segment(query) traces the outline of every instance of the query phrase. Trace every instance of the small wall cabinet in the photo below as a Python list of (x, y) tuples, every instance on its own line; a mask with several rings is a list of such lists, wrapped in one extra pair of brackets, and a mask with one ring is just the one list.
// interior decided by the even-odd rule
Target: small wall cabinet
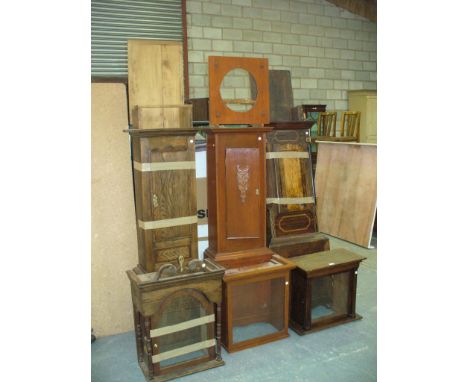
[(365, 257), (356, 254), (348, 250), (340, 248), (297, 257), (289, 258), (297, 267), (292, 271), (291, 314), (291, 327), (300, 335), (337, 325), (357, 320), (363, 318), (356, 313), (357, 271), (361, 261), (365, 260)]
[(152, 381), (164, 381), (185, 375), (223, 365), (221, 355), (220, 328), (221, 317), (222, 279), (225, 269), (209, 260), (202, 262), (193, 260), (177, 270), (173, 264), (166, 264), (157, 272), (139, 274), (133, 270), (127, 272), (131, 285), (135, 327), (136, 345), (139, 364), (147, 380)]

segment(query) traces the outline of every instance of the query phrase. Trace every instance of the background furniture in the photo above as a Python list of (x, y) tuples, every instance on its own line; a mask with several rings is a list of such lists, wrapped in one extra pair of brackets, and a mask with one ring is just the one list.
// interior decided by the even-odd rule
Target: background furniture
[(342, 248), (296, 257), (290, 259), (297, 267), (292, 271), (291, 316), (291, 327), (300, 335), (363, 318), (355, 313), (357, 281), (357, 270), (361, 261), (366, 258), (347, 250)]
[(139, 269), (146, 272), (154, 272), (158, 264), (171, 262), (175, 264), (180, 256), (186, 259), (198, 259), (196, 187), (195, 162), (195, 129), (132, 129), (127, 130), (131, 137), (132, 150), (133, 154), (134, 182), (137, 224)]
[(348, 91), (348, 104), (349, 110), (359, 111), (361, 113), (360, 136), (359, 142), (366, 143), (377, 143), (377, 90), (357, 90), (355, 91)]
[(311, 127), (311, 136), (317, 135), (317, 123), (320, 112), (326, 112), (326, 105), (318, 104), (306, 104), (297, 106), (292, 109), (292, 120), (302, 121), (306, 120), (308, 121), (312, 121), (313, 123)]
[(204, 263), (195, 259), (185, 265), (182, 258), (178, 268), (172, 264), (164, 264), (158, 272), (140, 274), (132, 270), (127, 272), (131, 284), (137, 354), (139, 364), (147, 380), (156, 381), (163, 381), (222, 365), (220, 342), (221, 305), (223, 268), (207, 259)]
[(341, 119), (339, 137), (338, 135), (334, 141), (343, 142), (359, 142), (360, 122), (360, 112), (350, 111), (342, 112)]
[(309, 146), (306, 140), (309, 136), (312, 120), (302, 122), (273, 122), (268, 125), (274, 129), (267, 134), (267, 165), (267, 239), (270, 249), (284, 257), (296, 256), (329, 249), (329, 239), (318, 233), (312, 170), (312, 165), (309, 153)]

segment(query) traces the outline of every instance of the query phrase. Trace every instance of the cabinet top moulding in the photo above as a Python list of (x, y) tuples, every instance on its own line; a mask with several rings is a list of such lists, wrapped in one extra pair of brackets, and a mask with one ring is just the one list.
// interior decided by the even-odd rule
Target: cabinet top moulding
[(169, 128), (162, 128), (158, 129), (126, 129), (122, 132), (127, 132), (133, 137), (145, 137), (166, 136), (194, 135), (198, 131), (195, 129), (191, 129)]

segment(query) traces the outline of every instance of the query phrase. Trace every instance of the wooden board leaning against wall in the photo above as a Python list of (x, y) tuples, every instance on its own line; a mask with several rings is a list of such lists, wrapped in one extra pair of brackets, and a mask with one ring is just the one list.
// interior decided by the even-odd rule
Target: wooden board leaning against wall
[(128, 139), (122, 132), (128, 125), (126, 88), (124, 83), (92, 83), (91, 131), (92, 137), (92, 265), (92, 326), (97, 337), (115, 334), (132, 330), (133, 322), (131, 304), (131, 296), (124, 270), (133, 267), (138, 256), (138, 252), (135, 222), (135, 209), (133, 201), (132, 173), (130, 157), (130, 147)]
[(365, 247), (369, 248), (376, 211), (377, 197), (377, 145), (372, 144), (329, 142), (318, 142), (318, 153), (316, 175), (317, 218), (320, 231)]

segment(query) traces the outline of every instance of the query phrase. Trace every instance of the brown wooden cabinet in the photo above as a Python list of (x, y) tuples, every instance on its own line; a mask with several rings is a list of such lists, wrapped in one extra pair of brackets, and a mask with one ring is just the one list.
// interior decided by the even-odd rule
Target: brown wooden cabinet
[(300, 335), (363, 318), (356, 313), (357, 270), (360, 264), (366, 258), (348, 250), (340, 248), (329, 251), (325, 251), (297, 257), (290, 259), (296, 266), (291, 275), (291, 327)]
[(208, 183), (207, 192), (209, 217), (208, 221), (209, 231), (209, 246), (205, 252), (205, 257), (211, 257), (224, 266), (233, 267), (269, 260), (274, 253), (266, 247), (265, 228), (265, 144), (266, 134), (271, 128), (215, 128), (207, 129), (207, 173)]
[(311, 163), (307, 140), (312, 122), (283, 122), (268, 124), (274, 129), (267, 134), (266, 157), (267, 179), (267, 237), (270, 249), (284, 257), (296, 256), (329, 249), (329, 239), (318, 232)]
[(142, 271), (149, 272), (155, 271), (160, 263), (176, 263), (181, 255), (187, 260), (198, 258), (197, 231), (196, 183), (195, 168), (195, 129), (129, 129), (132, 142), (135, 198), (136, 208), (139, 261), (139, 267)]
[(193, 260), (187, 264), (182, 263), (178, 270), (172, 263), (162, 266), (158, 272), (140, 274), (137, 270), (126, 271), (131, 283), (137, 353), (139, 364), (147, 380), (152, 381), (164, 381), (222, 365), (220, 336), (221, 332), (221, 308), (223, 268), (209, 260), (203, 261)]

